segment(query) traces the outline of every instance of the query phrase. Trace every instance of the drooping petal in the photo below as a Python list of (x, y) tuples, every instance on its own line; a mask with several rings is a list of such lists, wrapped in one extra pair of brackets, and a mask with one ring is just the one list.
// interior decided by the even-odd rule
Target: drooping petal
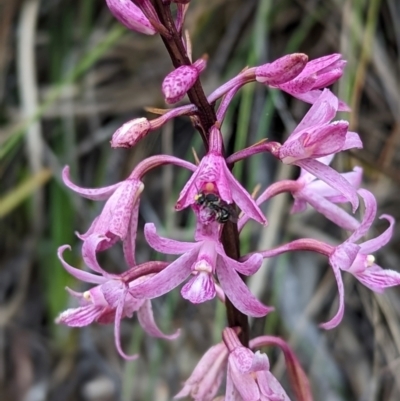
[(158, 297), (167, 293), (182, 283), (190, 274), (192, 265), (196, 261), (198, 250), (194, 249), (184, 254), (159, 273), (158, 273), (144, 282), (130, 288), (131, 295), (137, 298), (143, 298), (150, 299)]
[(325, 323), (318, 325), (322, 328), (328, 330), (333, 328), (337, 326), (341, 321), (343, 317), (344, 313), (344, 288), (342, 279), (341, 275), (340, 266), (337, 266), (335, 262), (330, 261), (335, 278), (337, 283), (338, 289), (339, 301), (339, 305), (338, 310), (336, 314), (332, 319)]
[(65, 245), (58, 248), (58, 257), (66, 271), (73, 276), (82, 281), (95, 284), (101, 284), (105, 282), (107, 278), (100, 276), (75, 268), (67, 263), (63, 258), (63, 252), (67, 249), (71, 249), (69, 245)]
[[(267, 224), (267, 220), (255, 201), (236, 179), (229, 170), (224, 162), (221, 167), (223, 168), (229, 187), (228, 187), (231, 192), (231, 196), (233, 200), (245, 214), (262, 224)], [(218, 189), (220, 190), (221, 198), (225, 200), (219, 186)]]
[(115, 339), (115, 345), (119, 354), (125, 359), (131, 361), (137, 359), (140, 355), (128, 355), (122, 350), (120, 334), (120, 327), (124, 308), (125, 298), (128, 293), (128, 288), (129, 287), (125, 286), (123, 292), (120, 296), (118, 304), (115, 315), (114, 335)]
[(168, 335), (163, 333), (158, 327), (155, 322), (152, 308), (151, 301), (147, 299), (138, 310), (137, 314), (139, 322), (143, 329), (150, 335), (154, 337), (166, 339), (171, 340), (176, 339), (180, 334), (179, 328), (175, 333)]
[(91, 235), (88, 239), (84, 241), (82, 248), (82, 257), (85, 263), (89, 268), (105, 277), (114, 277), (116, 275), (110, 274), (103, 269), (99, 264), (97, 260), (96, 253), (98, 246), (98, 244), (104, 241), (104, 236), (99, 236)]
[(138, 223), (139, 211), (140, 199), (138, 199), (134, 205), (132, 211), (128, 230), (126, 238), (123, 241), (123, 249), (125, 260), (129, 268), (135, 267), (136, 263), (136, 259), (135, 255), (136, 245), (137, 229)]
[(146, 223), (144, 229), (144, 231), (146, 240), (152, 248), (161, 253), (168, 254), (182, 254), (190, 251), (197, 248), (201, 245), (200, 243), (186, 242), (178, 241), (162, 237), (159, 236), (156, 232), (156, 228), (154, 223)]
[(264, 305), (254, 297), (236, 271), (225, 264), (226, 263), (221, 259), (217, 266), (217, 274), (220, 284), (229, 300), (233, 303), (238, 310), (247, 315), (255, 317), (263, 317), (273, 310), (275, 308), (268, 307)]
[(121, 184), (122, 182), (117, 183), (110, 186), (105, 187), (101, 188), (83, 188), (78, 186), (71, 181), (69, 175), (69, 166), (65, 166), (62, 172), (62, 178), (65, 185), (69, 188), (83, 197), (93, 200), (105, 200), (109, 198)]

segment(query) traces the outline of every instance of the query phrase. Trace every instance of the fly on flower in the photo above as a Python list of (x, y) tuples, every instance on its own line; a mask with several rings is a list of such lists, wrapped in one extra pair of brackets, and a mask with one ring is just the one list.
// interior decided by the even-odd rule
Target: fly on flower
[(205, 186), (205, 191), (199, 191), (195, 196), (195, 200), (196, 204), (202, 208), (207, 209), (212, 217), (219, 223), (223, 224), (229, 221), (237, 223), (238, 218), (238, 214), (234, 206), (229, 204), (224, 201), (214, 192), (211, 191), (215, 186), (211, 183), (207, 183)]

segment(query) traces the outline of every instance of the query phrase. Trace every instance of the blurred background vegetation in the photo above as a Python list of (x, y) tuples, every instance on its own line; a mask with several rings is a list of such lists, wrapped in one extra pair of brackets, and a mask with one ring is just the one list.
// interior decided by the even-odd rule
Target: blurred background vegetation
[[(109, 144), (112, 133), (127, 120), (144, 115), (153, 118), (144, 107), (165, 107), (160, 88), (163, 77), (173, 68), (160, 39), (130, 32), (116, 23), (102, 0), (0, 0), (0, 401), (79, 400), (171, 400), (206, 348), (220, 340), (221, 328), (225, 325), (224, 308), (212, 302), (196, 307), (183, 301), (177, 291), (153, 303), (157, 322), (167, 332), (182, 327), (181, 337), (172, 343), (145, 337), (134, 319), (122, 323), (124, 349), (142, 354), (138, 361), (125, 363), (115, 351), (112, 326), (95, 325), (80, 330), (55, 326), (54, 319), (64, 308), (76, 306), (63, 289), (67, 285), (80, 292), (87, 288), (67, 275), (56, 257), (57, 246), (71, 244), (70, 263), (83, 269), (79, 243), (73, 232), (85, 232), (103, 205), (83, 200), (64, 188), (59, 173), (66, 163), (76, 184), (88, 187), (109, 185), (123, 179), (144, 156), (162, 152), (192, 159), (191, 146), (202, 155), (200, 139), (187, 118), (175, 120), (131, 150), (111, 150)], [(365, 187), (373, 192), (379, 201), (379, 213), (390, 213), (400, 220), (400, 2), (396, 0), (192, 0), (185, 26), (193, 40), (194, 60), (207, 52), (211, 60), (202, 80), (207, 94), (247, 65), (261, 64), (291, 52), (305, 52), (312, 58), (340, 51), (348, 62), (345, 75), (335, 90), (355, 111), (343, 116), (362, 137), (365, 149), (337, 157), (335, 167), (344, 172), (359, 164), (365, 169)], [(268, 333), (282, 336), (293, 346), (310, 378), (315, 400), (400, 400), (400, 289), (394, 289), (377, 296), (346, 275), (346, 315), (340, 327), (325, 333), (316, 326), (336, 311), (337, 286), (325, 259), (303, 253), (266, 262), (257, 278), (249, 281), (250, 289), (266, 303), (276, 305), (276, 312), (253, 323), (252, 334)], [(224, 127), (229, 152), (266, 137), (283, 141), (310, 106), (259, 85), (248, 85), (235, 97)], [(242, 251), (268, 248), (294, 238), (311, 236), (335, 243), (347, 237), (311, 210), (300, 216), (289, 216), (290, 200), (282, 195), (265, 206), (270, 225), (264, 230), (252, 225), (242, 233)], [(187, 213), (174, 214), (173, 205), (188, 173), (166, 167), (147, 176), (140, 211), (140, 227), (147, 221), (155, 222), (163, 235), (191, 240), (194, 217)], [(272, 158), (263, 155), (235, 166), (235, 174), (250, 191), (259, 183), (263, 188), (279, 179), (295, 177), (298, 171), (276, 164)], [(378, 264), (386, 268), (400, 269), (400, 231), (397, 226), (391, 242), (378, 257)], [(121, 249), (116, 248), (99, 255), (100, 263), (109, 271), (120, 272), (125, 269)], [(283, 358), (275, 349), (268, 349), (274, 374), (287, 385)], [(140, 232), (138, 239), (138, 260), (142, 261), (162, 257), (151, 252)], [(377, 221), (375, 235), (386, 228), (386, 223)]]

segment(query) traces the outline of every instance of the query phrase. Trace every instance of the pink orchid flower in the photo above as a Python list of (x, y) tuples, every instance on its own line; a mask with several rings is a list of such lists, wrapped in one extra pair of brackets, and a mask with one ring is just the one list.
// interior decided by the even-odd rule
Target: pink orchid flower
[(94, 322), (103, 323), (114, 323), (115, 344), (118, 352), (122, 357), (128, 360), (136, 359), (139, 355), (126, 355), (122, 349), (120, 339), (120, 328), (121, 320), (126, 317), (131, 318), (134, 312), (137, 312), (139, 323), (148, 334), (152, 336), (171, 340), (176, 338), (179, 334), (179, 329), (176, 333), (169, 335), (164, 334), (157, 326), (154, 320), (151, 303), (150, 299), (136, 299), (129, 292), (130, 289), (135, 287), (148, 277), (144, 277), (130, 282), (125, 281), (126, 274), (120, 275), (110, 274), (103, 270), (94, 259), (87, 262), (89, 268), (100, 275), (95, 274), (77, 269), (67, 263), (63, 257), (63, 252), (71, 247), (66, 245), (59, 248), (58, 252), (58, 256), (64, 268), (73, 276), (82, 281), (98, 285), (83, 293), (79, 293), (68, 289), (70, 294), (80, 299), (82, 305), (77, 308), (72, 308), (62, 312), (56, 320), (56, 323), (61, 323), (73, 327), (79, 327), (86, 326)]
[(130, 267), (135, 266), (135, 244), (140, 200), (139, 196), (144, 187), (143, 183), (139, 180), (134, 178), (125, 180), (113, 185), (97, 189), (85, 188), (80, 187), (71, 182), (69, 175), (69, 168), (65, 166), (62, 177), (66, 186), (85, 198), (93, 200), (107, 200), (102, 212), (93, 222), (87, 233), (77, 235), (84, 241), (82, 251), (84, 255), (90, 255), (93, 260), (95, 252), (105, 250), (111, 247), (119, 240), (123, 241), (123, 245), (126, 261)]
[[(353, 231), (358, 228), (359, 222), (351, 215), (335, 204), (347, 202), (347, 199), (338, 191), (317, 178), (308, 172), (302, 169), (298, 180), (284, 180), (271, 184), (256, 200), (257, 205), (260, 205), (278, 194), (286, 192), (290, 192), (294, 198), (294, 202), (291, 213), (296, 213), (303, 212), (306, 208), (308, 203), (317, 211), (336, 224), (346, 230)], [(350, 185), (356, 189), (360, 186), (362, 178), (362, 169), (356, 166), (353, 171), (341, 174), (344, 179), (350, 183)], [(244, 215), (238, 220), (238, 228), (240, 232), (249, 219), (248, 216)], [(329, 156), (317, 159), (321, 163), (328, 165), (334, 155)]]
[[(321, 94), (321, 89), (328, 87), (338, 80), (343, 74), (344, 68), (347, 62), (343, 60), (340, 54), (333, 54), (309, 61), (301, 72), (293, 79), (291, 81), (276, 85), (274, 86), (305, 102), (313, 104), (317, 101)], [(339, 100), (338, 109), (340, 111), (350, 111), (349, 107), (343, 102)]]
[(82, 249), (83, 258), (88, 257), (91, 261), (95, 260), (95, 253), (101, 251), (108, 249), (118, 241), (122, 241), (125, 259), (129, 267), (135, 266), (135, 245), (137, 230), (140, 196), (144, 188), (141, 178), (151, 169), (167, 164), (173, 164), (194, 171), (196, 167), (193, 164), (172, 156), (164, 155), (156, 155), (148, 158), (139, 163), (127, 179), (111, 186), (96, 189), (79, 187), (72, 182), (69, 177), (69, 168), (65, 167), (62, 174), (63, 180), (66, 186), (85, 198), (98, 201), (101, 200), (107, 200), (105, 205), (100, 215), (94, 221), (86, 233), (77, 236), (84, 241)]
[(337, 314), (328, 322), (320, 326), (326, 329), (336, 327), (342, 319), (344, 312), (344, 290), (340, 270), (348, 272), (355, 276), (361, 283), (375, 292), (382, 293), (386, 288), (398, 285), (400, 284), (400, 273), (389, 269), (383, 269), (374, 263), (375, 259), (371, 253), (377, 251), (388, 243), (391, 238), (393, 233), (394, 221), (393, 217), (388, 215), (382, 215), (381, 218), (388, 220), (389, 226), (382, 234), (375, 238), (360, 244), (355, 243), (368, 232), (376, 216), (377, 206), (374, 196), (367, 190), (361, 189), (358, 191), (364, 200), (365, 206), (365, 214), (363, 219), (357, 230), (343, 243), (339, 246), (335, 247), (329, 258), (330, 263), (333, 269), (338, 286), (339, 294), (339, 306)]
[(209, 150), (206, 156), (204, 156), (196, 170), (184, 187), (181, 192), (175, 207), (176, 210), (181, 210), (189, 206), (195, 205), (196, 200), (196, 196), (200, 192), (209, 192), (215, 194), (228, 204), (236, 203), (242, 211), (250, 217), (262, 224), (267, 224), (266, 218), (250, 195), (241, 185), (231, 173), (222, 154), (222, 136), (218, 126), (213, 126), (210, 131), (209, 144)]
[(216, 395), (222, 381), (227, 365), (228, 351), (224, 343), (219, 343), (208, 350), (200, 360), (190, 376), (185, 382), (181, 391), (175, 395), (174, 399), (184, 398), (190, 395), (194, 401), (212, 401)]
[(196, 242), (182, 242), (157, 236), (154, 224), (148, 222), (145, 226), (145, 237), (150, 246), (162, 254), (183, 254), (161, 272), (152, 277), (144, 283), (138, 285), (130, 291), (134, 297), (151, 299), (167, 293), (179, 285), (192, 275), (191, 280), (182, 288), (181, 293), (183, 297), (193, 303), (200, 303), (214, 298), (218, 289), (215, 282), (214, 275), (218, 277), (219, 284), (226, 295), (239, 311), (250, 316), (259, 317), (264, 316), (273, 309), (265, 306), (252, 295), (238, 273), (246, 275), (253, 275), (259, 268), (262, 261), (261, 255), (255, 253), (244, 262), (235, 261), (227, 256), (219, 239), (218, 223), (204, 227), (201, 223), (195, 237)]
[(273, 152), (283, 163), (296, 165), (307, 171), (317, 177), (342, 194), (353, 205), (353, 212), (358, 208), (358, 200), (356, 189), (351, 186), (349, 182), (333, 169), (316, 159), (327, 156), (352, 148), (362, 148), (362, 144), (358, 134), (352, 132), (348, 132), (348, 121), (340, 121), (330, 122), (335, 116), (338, 109), (338, 99), (327, 89), (325, 89), (306, 115), (282, 146), (278, 147)]
[(290, 401), (284, 389), (270, 371), (270, 367), (269, 360), (266, 354), (261, 354), (259, 350), (255, 353), (241, 344), (234, 330), (230, 328), (226, 328), (223, 333), (223, 339), (229, 351), (227, 374), (227, 379), (225, 401), (266, 401), (270, 400), (283, 401)]

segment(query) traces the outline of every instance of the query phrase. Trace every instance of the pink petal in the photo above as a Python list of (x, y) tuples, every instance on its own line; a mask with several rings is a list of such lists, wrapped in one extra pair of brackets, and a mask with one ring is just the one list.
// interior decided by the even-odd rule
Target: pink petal
[(154, 223), (146, 223), (144, 229), (145, 236), (146, 240), (152, 248), (161, 253), (168, 254), (182, 254), (198, 248), (201, 246), (201, 243), (186, 242), (178, 241), (158, 236)]
[[(293, 93), (289, 92), (292, 96), (307, 103), (314, 104), (319, 98), (322, 92), (322, 90), (317, 89), (304, 93)], [(345, 103), (342, 101), (340, 99), (338, 103), (338, 107), (337, 111), (343, 111), (347, 112), (351, 111), (350, 107)]]
[(123, 242), (123, 249), (125, 260), (129, 268), (133, 268), (136, 264), (135, 254), (137, 231), (138, 221), (140, 200), (138, 199), (134, 205), (131, 214), (129, 226), (127, 234)]
[(257, 381), (261, 392), (268, 400), (275, 401), (273, 400), (280, 401), (290, 401), (290, 400), (282, 386), (278, 381), (272, 374), (270, 371), (264, 371), (260, 371), (256, 372)]
[(355, 242), (366, 234), (370, 228), (375, 218), (377, 210), (377, 205), (376, 200), (372, 193), (361, 188), (358, 192), (361, 197), (362, 197), (364, 201), (365, 209), (363, 219), (357, 230), (353, 232), (351, 236), (346, 240), (350, 242)]
[(344, 313), (344, 288), (340, 270), (340, 266), (338, 266), (334, 263), (330, 261), (336, 281), (337, 282), (339, 297), (339, 306), (338, 310), (336, 314), (332, 319), (325, 323), (318, 325), (322, 328), (328, 330), (333, 328), (337, 326), (341, 321), (343, 317)]
[(344, 229), (352, 231), (356, 230), (359, 225), (359, 222), (353, 216), (349, 215), (346, 211), (319, 195), (317, 191), (313, 191), (311, 188), (307, 187), (299, 192), (296, 196), (299, 196), (302, 200), (306, 200), (314, 209), (339, 226)]
[(75, 268), (68, 264), (63, 258), (63, 252), (67, 249), (71, 249), (69, 245), (65, 245), (58, 248), (58, 257), (62, 264), (64, 268), (68, 273), (82, 281), (88, 282), (89, 283), (100, 284), (104, 283), (107, 279), (106, 278), (102, 276), (98, 276)]
[(228, 376), (230, 376), (235, 387), (242, 397), (243, 401), (256, 401), (260, 400), (260, 394), (258, 386), (255, 380), (251, 374), (241, 372), (235, 363), (235, 359), (233, 359), (231, 354), (228, 359)]
[(345, 143), (342, 149), (343, 151), (346, 150), (355, 148), (360, 149), (364, 148), (363, 147), (363, 144), (358, 134), (354, 132), (347, 132)]
[(349, 123), (346, 121), (337, 121), (320, 127), (316, 127), (312, 133), (311, 131), (309, 136), (303, 145), (308, 151), (309, 157), (316, 158), (327, 156), (342, 150), (344, 145), (346, 135)]
[(384, 218), (384, 219), (388, 220), (390, 225), (382, 234), (377, 237), (360, 244), (361, 252), (364, 254), (368, 254), (376, 251), (386, 245), (390, 240), (393, 234), (393, 232), (395, 221), (393, 217), (385, 214), (381, 216), (380, 215), (380, 219)]
[(336, 96), (328, 89), (324, 89), (320, 94), (317, 101), (313, 105), (297, 126), (293, 133), (289, 136), (289, 140), (298, 133), (302, 131), (311, 127), (318, 126), (328, 123), (335, 117), (338, 109), (338, 100)]
[[(255, 201), (245, 189), (241, 185), (232, 174), (227, 167), (225, 163), (223, 163), (222, 167), (225, 174), (227, 178), (229, 191), (230, 189), (232, 198), (235, 202), (244, 213), (256, 221), (262, 224), (267, 224), (267, 220)], [(221, 198), (227, 201), (223, 196), (219, 185), (218, 189), (220, 190)]]
[(216, 296), (216, 291), (215, 284), (213, 280), (212, 275), (205, 272), (200, 272), (190, 279), (183, 287), (181, 291), (182, 298), (189, 300), (192, 304), (198, 304), (212, 299)]
[(145, 298), (150, 299), (158, 297), (167, 293), (182, 283), (190, 274), (192, 265), (196, 262), (198, 250), (194, 249), (184, 254), (159, 273), (150, 278), (143, 283), (139, 284), (134, 287), (130, 288), (131, 295), (137, 298)]
[(120, 326), (122, 318), (124, 308), (125, 298), (128, 293), (128, 289), (127, 285), (124, 289), (124, 290), (119, 299), (118, 305), (116, 310), (115, 319), (114, 333), (115, 339), (115, 343), (117, 350), (121, 357), (122, 357), (127, 360), (131, 361), (136, 359), (140, 356), (138, 355), (128, 355), (123, 351), (121, 346), (120, 331)]
[(374, 291), (378, 293), (382, 293), (386, 288), (395, 286), (400, 285), (400, 273), (389, 269), (382, 269), (379, 265), (374, 264), (363, 271), (363, 272), (355, 274), (355, 277), (364, 285)]
[(250, 372), (252, 366), (254, 354), (251, 350), (243, 346), (239, 346), (230, 352), (229, 359), (229, 363), (234, 364), (237, 370), (242, 374)]
[(138, 318), (139, 322), (142, 327), (146, 332), (148, 334), (154, 337), (172, 340), (176, 339), (180, 335), (180, 331), (179, 329), (173, 334), (168, 335), (163, 333), (156, 324), (154, 320), (153, 312), (151, 302), (150, 300), (145, 300), (145, 301), (140, 308), (137, 313)]
[(308, 58), (305, 54), (299, 53), (294, 53), (282, 57), (270, 63), (265, 64), (260, 66), (255, 69), (256, 80), (260, 82), (265, 83), (272, 85), (277, 85), (282, 84), (295, 78), (304, 68), (307, 63)]
[(220, 284), (226, 295), (239, 311), (247, 315), (255, 317), (263, 317), (273, 310), (275, 308), (268, 307), (264, 305), (253, 296), (243, 281), (235, 270), (227, 266), (221, 258), (216, 270)]
[(257, 272), (261, 266), (263, 259), (262, 254), (255, 254), (251, 255), (248, 259), (243, 262), (240, 262), (230, 258), (226, 254), (221, 245), (220, 247), (217, 247), (217, 251), (226, 264), (231, 268), (234, 269), (242, 274), (249, 276)]
[(116, 309), (118, 306), (122, 297), (126, 298), (126, 292), (125, 290), (126, 284), (119, 280), (109, 280), (101, 286), (104, 298), (112, 309)]
[(303, 71), (300, 75), (305, 75), (317, 73), (322, 70), (330, 66), (342, 58), (341, 54), (337, 53), (336, 53), (329, 55), (320, 57), (309, 61)]
[(310, 159), (297, 161), (295, 164), (302, 168), (306, 170), (320, 179), (333, 188), (339, 191), (352, 204), (353, 208), (353, 212), (358, 208), (359, 202), (357, 194), (356, 189), (351, 186), (348, 181), (344, 178), (337, 172), (330, 167), (323, 164), (316, 160)]
[(335, 248), (334, 252), (332, 254), (329, 258), (331, 263), (338, 267), (342, 270), (348, 270), (353, 264), (360, 250), (360, 246), (356, 244), (352, 243), (347, 240), (342, 244)]
[[(329, 186), (324, 182), (320, 180), (316, 180), (307, 184), (307, 190), (315, 192), (327, 199), (331, 202), (336, 203), (342, 203), (347, 201), (337, 190)], [(340, 174), (355, 188), (359, 188), (361, 184), (362, 179), (363, 169), (357, 166), (353, 170), (353, 171)], [(307, 175), (312, 176), (311, 174), (307, 173)], [(317, 160), (320, 161), (320, 159)]]
[(82, 248), (82, 257), (85, 263), (89, 268), (107, 278), (112, 277), (116, 275), (110, 274), (103, 269), (101, 267), (98, 263), (96, 256), (96, 252), (98, 247), (98, 244), (104, 241), (104, 237), (97, 236), (92, 235), (88, 239), (84, 241)]
[(71, 327), (83, 327), (88, 325), (96, 321), (106, 308), (107, 307), (101, 306), (91, 305), (87, 305), (81, 307), (69, 309), (63, 312), (57, 317), (56, 322), (58, 324), (63, 324), (67, 325)]
[(104, 200), (108, 199), (121, 184), (122, 182), (109, 186), (101, 188), (95, 189), (87, 188), (83, 188), (76, 185), (70, 181), (69, 172), (69, 166), (65, 166), (62, 172), (62, 178), (65, 185), (72, 190), (82, 196), (88, 199), (95, 200)]

